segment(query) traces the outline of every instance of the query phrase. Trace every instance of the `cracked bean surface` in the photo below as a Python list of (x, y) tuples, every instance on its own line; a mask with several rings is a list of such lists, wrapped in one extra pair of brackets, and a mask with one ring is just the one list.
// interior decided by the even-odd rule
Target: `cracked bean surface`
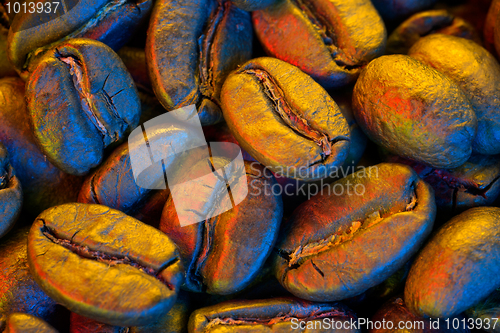
[[(283, 212), (282, 197), (268, 192), (277, 181), (261, 164), (245, 162), (243, 177), (248, 186), (248, 193), (242, 202), (233, 206), (231, 201), (240, 196), (245, 186), (234, 185), (234, 179), (228, 179), (229, 184), (222, 177), (222, 168), (228, 162), (224, 157), (212, 158), (214, 168), (220, 175), (202, 189), (192, 185), (184, 190), (185, 195), (182, 199), (190, 203), (186, 212), (176, 211), (174, 201), (170, 195), (164, 207), (159, 228), (178, 244), (186, 272), (185, 287), (191, 291), (223, 295), (235, 293), (242, 290), (254, 280), (270, 254), (276, 239)], [(181, 168), (179, 181), (193, 180), (206, 175), (212, 169), (207, 167), (207, 159), (201, 158), (188, 172)], [(210, 217), (198, 223), (180, 227), (178, 214), (195, 214), (202, 217)], [(205, 193), (210, 193), (210, 198), (201, 201), (193, 198), (192, 193), (201, 190), (207, 192), (200, 195), (205, 198)], [(222, 207), (233, 207), (232, 209), (213, 215)], [(230, 196), (220, 196), (228, 191)]]
[(274, 58), (258, 58), (248, 62), (230, 75), (224, 84), (221, 95), (222, 107), (225, 119), (232, 133), (242, 147), (254, 158), (277, 174), (291, 178), (310, 180), (325, 178), (332, 169), (341, 165), (348, 155), (350, 144), (350, 131), (346, 120), (339, 108), (326, 91), (311, 78), (296, 67)]
[(99, 42), (88, 39), (72, 39), (54, 47), (42, 57), (28, 78), (26, 93), (28, 110), (35, 137), (40, 148), (53, 164), (69, 174), (82, 175), (101, 163), (106, 147), (123, 139), (126, 133), (138, 125), (141, 108), (135, 85), (121, 60), (109, 47)]
[[(418, 177), (410, 167), (398, 164), (379, 164), (350, 175), (332, 184), (320, 194), (313, 197), (295, 210), (276, 246), (273, 263), (276, 276), (282, 285), (295, 296), (314, 301), (335, 301), (355, 296), (382, 282), (404, 265), (419, 248), (432, 229), (436, 210), (432, 188)], [(339, 186), (344, 192), (337, 196), (333, 191), (339, 192)], [(359, 192), (363, 189), (362, 195), (354, 193), (354, 188)], [(349, 185), (351, 193), (347, 193)]]
[(81, 204), (64, 204), (48, 209), (38, 216), (31, 228), (28, 238), (28, 261), (33, 278), (49, 296), (72, 311), (112, 325), (129, 326), (147, 325), (152, 319), (166, 314), (174, 304), (183, 278), (183, 270), (177, 246), (165, 235), (155, 228), (146, 225), (120, 212), (101, 205)]
[(223, 120), (220, 105), (219, 95), (224, 81), (229, 73), (243, 63), (251, 58), (252, 48), (252, 27), (249, 13), (236, 7), (228, 0), (187, 0), (181, 1), (170, 0), (156, 3), (151, 18), (146, 46), (146, 57), (153, 88), (157, 97), (165, 109), (172, 110), (196, 103), (202, 125), (214, 124)]

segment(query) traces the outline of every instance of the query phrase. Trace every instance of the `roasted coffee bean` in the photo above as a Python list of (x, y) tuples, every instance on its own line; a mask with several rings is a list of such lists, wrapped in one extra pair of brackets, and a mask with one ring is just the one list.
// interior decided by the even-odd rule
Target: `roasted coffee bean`
[(287, 224), (287, 228), (283, 233), (276, 247), (275, 266), (276, 276), (285, 288), (297, 297), (314, 301), (333, 301), (355, 296), (382, 282), (404, 265), (419, 248), (432, 229), (436, 210), (432, 188), (420, 179), (410, 167), (397, 164), (381, 164), (361, 170), (323, 188), (321, 193), (313, 197), (296, 209)]
[(347, 323), (357, 322), (357, 317), (351, 310), (341, 303), (314, 303), (292, 298), (278, 298), (262, 300), (245, 300), (228, 302), (196, 310), (191, 316), (189, 322), (189, 333), (230, 332), (246, 333), (255, 332), (332, 332), (332, 329), (317, 329), (318, 322), (328, 320), (332, 327), (345, 327), (334, 331), (341, 333), (356, 333), (361, 331)]
[(24, 98), (24, 82), (18, 78), (2, 78), (0, 82), (0, 142), (4, 143), (9, 153), (11, 164), (16, 172), (16, 176), (21, 183), (24, 198), (23, 211), (27, 218), (33, 219), (42, 211), (52, 206), (76, 200), (83, 178), (69, 175), (61, 171), (48, 161), (46, 157), (39, 149), (29, 125), (29, 119)]
[[(12, 28), (9, 34), (8, 56), (10, 60), (18, 70), (21, 70), (26, 61), (26, 57), (30, 51), (34, 50), (40, 47), (54, 42), (65, 36), (75, 30), (96, 15), (102, 7), (106, 4), (107, 0), (92, 1), (88, 0), (70, 2), (68, 8), (69, 12), (59, 11), (53, 12), (51, 7), (50, 13), (46, 13), (38, 14), (37, 17), (28, 13), (19, 16), (15, 23), (12, 21)], [(37, 27), (40, 22), (41, 26)]]
[(453, 15), (445, 10), (430, 10), (415, 14), (402, 23), (392, 32), (387, 41), (387, 54), (407, 54), (410, 48), (421, 38), (430, 34), (438, 33), (460, 37), (472, 40), (481, 46), (481, 39), (475, 28), (472, 25), (461, 18)]
[(405, 302), (409, 309), (416, 314), (427, 317), (442, 318), (454, 316), (466, 310), (480, 301), (500, 286), (500, 275), (498, 271), (499, 264), (500, 250), (497, 240), (500, 228), (500, 208), (488, 207), (479, 207), (470, 209), (456, 216), (446, 223), (431, 239), (420, 252), (415, 261), (408, 276), (405, 288)]
[[(466, 325), (463, 325), (463, 320), (467, 319), (462, 316), (453, 318), (449, 318), (448, 322), (436, 319), (427, 319), (418, 316), (409, 311), (405, 304), (404, 300), (400, 297), (396, 297), (383, 305), (370, 320), (375, 323), (376, 322), (380, 323), (384, 322), (386, 324), (378, 328), (372, 328), (367, 331), (370, 333), (466, 333), (470, 332)], [(461, 324), (457, 325), (449, 324), (457, 321)]]
[(386, 41), (386, 32), (384, 24), (370, 1), (366, 0), (281, 0), (276, 5), (252, 13), (255, 31), (264, 48), (269, 55), (290, 63), (298, 67), (326, 88), (338, 88), (354, 81), (363, 67), (372, 59), (383, 54)]
[(0, 237), (4, 236), (13, 226), (20, 214), (23, 200), (22, 189), (19, 180), (15, 175), (15, 173), (9, 161), (8, 153), (5, 147), (0, 142)]
[(394, 21), (406, 18), (412, 14), (416, 13), (430, 7), (438, 1), (436, 0), (372, 0), (373, 4), (377, 10), (384, 19), (388, 21)]
[(151, 18), (146, 47), (146, 57), (154, 91), (164, 107), (169, 110), (193, 104), (197, 105), (202, 125), (210, 125), (222, 120), (219, 97), (222, 85), (227, 75), (238, 66), (251, 58), (252, 46), (252, 30), (250, 14), (237, 8), (229, 0), (192, 0), (182, 2), (168, 0), (156, 2)]
[(493, 0), (468, 0), (457, 2), (449, 2), (440, 0), (433, 8), (438, 9), (445, 9), (456, 17), (460, 17), (472, 25), (476, 30), (480, 32), (484, 30), (484, 26), (490, 5)]
[(466, 162), (472, 151), (472, 142), (476, 135), (477, 119), (466, 96), (454, 82), (436, 70), (410, 57), (402, 55), (390, 55), (378, 58), (371, 62), (361, 74), (354, 88), (353, 97), (353, 109), (356, 120), (364, 131), (375, 143), (400, 156), (416, 160), (437, 168), (455, 168)]
[(452, 169), (436, 169), (417, 162), (405, 159), (395, 156), (391, 156), (387, 158), (389, 162), (406, 164), (412, 167), (422, 179), (433, 187), (435, 194), (436, 204), (441, 213), (453, 214), (454, 215), (473, 207), (494, 205), (493, 204), (500, 194), (500, 156), (496, 155), (481, 155), (473, 154), (467, 162), (458, 168)]
[[(290, 213), (297, 205), (306, 200), (305, 196), (311, 188), (317, 192), (324, 182), (330, 181), (330, 178), (323, 180), (312, 182), (306, 182), (299, 180), (293, 179), (271, 172), (276, 179), (277, 183), (273, 189), (277, 194), (282, 194), (284, 212)], [(226, 123), (222, 123), (212, 126), (207, 126), (203, 128), (208, 142), (230, 142), (239, 145), (239, 143), (230, 131)], [(359, 140), (354, 143), (360, 145), (350, 150), (348, 157), (357, 158), (357, 154), (362, 144)], [(257, 162), (254, 158), (247, 153), (244, 149), (240, 147), (243, 159), (250, 162)], [(343, 165), (347, 170), (350, 166), (347, 158)], [(335, 176), (335, 172), (332, 172), (331, 176)], [(350, 122), (351, 128), (355, 127), (357, 125), (352, 126)], [(357, 139), (360, 137), (352, 136)], [(284, 219), (288, 218), (284, 215)], [(344, 115), (342, 108), (341, 109)]]
[(38, 216), (31, 228), (28, 240), (28, 262), (34, 278), (40, 286), (50, 297), (70, 310), (79, 314), (111, 325), (128, 326), (145, 325), (167, 313), (174, 304), (182, 279), (183, 271), (177, 248), (163, 233), (120, 212), (101, 205), (65, 204), (48, 209)]
[(42, 53), (51, 48), (56, 44), (74, 38), (88, 38), (98, 40), (116, 50), (122, 47), (128, 40), (135, 29), (150, 12), (153, 2), (149, 0), (97, 0), (93, 1), (87, 0), (71, 1), (62, 8), (55, 9), (56, 4), (43, 0), (45, 10), (41, 14), (36, 10), (33, 14), (28, 11), (19, 13), (12, 22), (8, 40), (8, 56), (18, 72), (25, 71), (32, 61)]
[(434, 68), (444, 74), (461, 88), (469, 100), (478, 122), (477, 133), (472, 145), (473, 150), (482, 154), (500, 154), (500, 148), (500, 100), (500, 65), (494, 57), (486, 50), (474, 42), (458, 37), (440, 34), (434, 34), (420, 39), (409, 51), (408, 55)]
[(23, 313), (11, 313), (7, 318), (5, 326), (3, 333), (57, 333), (59, 332), (50, 325), (41, 319), (31, 315)]
[(486, 298), (467, 310), (465, 313), (469, 318), (473, 318), (475, 323), (480, 322), (476, 327), (479, 327), (484, 331), (492, 333), (496, 333), (500, 332), (500, 328), (495, 324), (500, 316), (500, 289), (497, 289)]
[[(251, 283), (263, 266), (273, 247), (283, 214), (283, 206), (281, 197), (274, 194), (271, 190), (276, 181), (269, 171), (259, 164), (245, 162), (245, 170), (241, 170), (243, 181), (248, 185), (248, 192), (241, 203), (237, 204), (236, 198), (240, 198), (245, 184), (234, 185), (235, 179), (226, 180), (220, 176), (212, 183), (204, 185), (210, 192), (210, 199), (200, 201), (200, 196), (192, 196), (201, 190), (196, 184), (183, 188), (184, 198), (175, 200), (184, 200), (192, 204), (186, 206), (186, 211), (176, 210), (172, 196), (168, 199), (163, 211), (160, 227), (179, 247), (186, 272), (185, 286), (188, 290), (213, 294), (230, 294), (240, 291)], [(223, 167), (228, 173), (227, 165), (228, 159), (221, 157), (212, 157), (212, 159), (202, 158), (188, 170), (179, 169), (178, 184), (205, 176), (207, 169), (220, 173)], [(178, 216), (188, 216), (194, 214), (209, 217), (200, 223), (181, 226)], [(228, 205), (232, 207), (229, 196), (220, 199), (228, 184), (231, 196), (235, 202), (235, 207), (218, 215), (215, 212)]]
[(350, 142), (350, 134), (347, 122), (339, 108), (327, 93), (310, 77), (288, 63), (272, 58), (259, 58), (248, 62), (228, 77), (222, 89), (221, 100), (225, 119), (233, 134), (243, 148), (253, 157), (275, 173), (290, 178), (313, 180), (325, 178), (332, 169), (343, 164), (349, 151)]
[(27, 254), (27, 239), (29, 228), (21, 228), (23, 229), (14, 230), (1, 240), (0, 247), (0, 316), (6, 316), (10, 313), (15, 312), (21, 312), (33, 315), (49, 322), (53, 323), (58, 310), (58, 305), (48, 295), (44, 293), (33, 279), (28, 267)]
[(41, 149), (51, 162), (65, 172), (76, 175), (86, 174), (92, 168), (100, 164), (107, 146), (122, 139), (126, 132), (138, 125), (141, 110), (137, 91), (130, 75), (117, 55), (106, 45), (90, 39), (73, 39), (58, 45), (45, 54), (29, 77), (26, 90), (27, 105), (35, 137)]

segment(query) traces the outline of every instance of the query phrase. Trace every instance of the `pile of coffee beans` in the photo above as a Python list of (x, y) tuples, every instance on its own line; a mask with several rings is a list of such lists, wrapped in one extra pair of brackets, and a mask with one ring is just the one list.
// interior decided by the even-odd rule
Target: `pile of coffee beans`
[(500, 0), (22, 0), (2, 0), (0, 7), (0, 333), (52, 332), (73, 333), (343, 332), (400, 333), (500, 332)]

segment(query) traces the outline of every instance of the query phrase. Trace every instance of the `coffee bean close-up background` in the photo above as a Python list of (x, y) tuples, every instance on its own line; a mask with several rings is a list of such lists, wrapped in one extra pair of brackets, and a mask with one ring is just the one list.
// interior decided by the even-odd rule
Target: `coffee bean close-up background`
[(405, 333), (500, 332), (500, 0), (0, 0), (0, 333), (54, 332), (69, 333), (334, 332)]

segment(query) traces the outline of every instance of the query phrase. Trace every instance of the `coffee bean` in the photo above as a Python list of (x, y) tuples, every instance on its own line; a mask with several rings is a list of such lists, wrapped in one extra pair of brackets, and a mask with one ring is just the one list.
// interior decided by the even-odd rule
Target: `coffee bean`
[[(139, 131), (135, 130), (129, 137), (129, 141), (117, 147), (104, 163), (86, 179), (79, 194), (78, 202), (101, 204), (127, 213), (132, 213), (140, 208), (147, 201), (153, 187), (142, 188), (134, 176), (130, 154), (147, 152), (148, 150), (141, 127)], [(180, 123), (169, 123), (151, 128), (146, 125), (149, 130), (148, 141), (150, 145), (154, 142), (158, 141), (170, 143), (169, 147), (172, 151), (179, 150), (177, 154), (170, 154), (162, 159), (162, 170), (158, 173), (148, 173), (149, 180), (152, 184), (165, 183), (165, 178), (164, 172), (168, 174), (174, 169), (179, 167), (180, 160), (187, 158), (187, 152), (183, 153), (181, 150), (189, 145), (193, 141), (195, 134), (188, 126)]]
[(417, 162), (405, 159), (395, 156), (391, 156), (387, 158), (389, 162), (406, 164), (412, 167), (423, 180), (433, 187), (435, 194), (436, 204), (441, 214), (455, 215), (473, 207), (493, 205), (500, 193), (500, 156), (496, 155), (483, 155), (473, 154), (469, 160), (460, 167), (452, 169), (436, 169)]
[(177, 248), (173, 242), (161, 232), (138, 221), (120, 212), (101, 205), (67, 204), (51, 208), (39, 215), (33, 224), (28, 239), (28, 260), (33, 276), (42, 289), (52, 298), (74, 312), (87, 317), (112, 325), (126, 326), (147, 325), (150, 321), (167, 313), (174, 304), (182, 279), (183, 271)]
[(314, 180), (327, 177), (328, 173), (342, 164), (345, 160), (349, 151), (350, 131), (346, 120), (338, 107), (328, 94), (310, 77), (291, 65), (273, 58), (259, 58), (248, 62), (229, 76), (224, 85), (221, 95), (222, 107), (227, 124), (240, 145), (253, 157), (275, 173), (286, 177), (307, 180)]
[(23, 77), (27, 75), (25, 71), (40, 54), (50, 49), (56, 44), (75, 38), (90, 38), (104, 43), (116, 51), (126, 43), (137, 26), (148, 16), (153, 4), (152, 0), (115, 0), (111, 1), (101, 0), (70, 0), (61, 5), (47, 1), (41, 1), (44, 5), (43, 11), (21, 11), (12, 22), (8, 40), (8, 57), (17, 70)]
[(27, 81), (26, 96), (28, 109), (36, 140), (41, 149), (52, 163), (65, 172), (76, 175), (82, 175), (101, 163), (106, 147), (123, 139), (125, 133), (138, 125), (141, 110), (137, 91), (130, 75), (117, 55), (107, 46), (99, 42), (88, 39), (73, 39), (52, 49), (42, 57)]
[(404, 265), (417, 251), (431, 231), (436, 211), (433, 192), (430, 186), (421, 180), (411, 168), (397, 164), (379, 164), (352, 174), (322, 189), (320, 193), (298, 207), (290, 218), (277, 244), (274, 265), (276, 276), (283, 286), (295, 296), (312, 301), (335, 301), (355, 296), (382, 282)]
[(456, 84), (436, 70), (410, 57), (402, 55), (391, 55), (378, 58), (371, 62), (362, 73), (354, 88), (353, 97), (353, 109), (356, 120), (368, 137), (376, 143), (391, 152), (400, 156), (422, 162), (436, 168), (455, 168), (466, 162), (472, 151), (472, 142), (476, 136), (477, 119), (466, 96)]
[(496, 31), (495, 31), (498, 20), (497, 21), (497, 16), (500, 12), (500, 0), (493, 0), (489, 8), (486, 19), (484, 23), (483, 37), (484, 41), (484, 47), (490, 52), (495, 55), (497, 55), (495, 47), (495, 39)]
[(229, 0), (193, 0), (180, 2), (170, 0), (158, 1), (155, 5), (150, 23), (146, 48), (146, 58), (148, 62), (149, 73), (156, 96), (168, 111), (196, 103), (202, 125), (214, 124), (222, 120), (219, 97), (222, 85), (229, 72), (251, 58), (252, 46), (252, 31), (249, 13), (237, 8)]
[[(469, 333), (468, 325), (462, 325), (462, 320), (467, 320), (464, 316), (449, 318), (449, 321), (434, 319), (430, 320), (416, 315), (409, 311), (402, 297), (395, 297), (384, 304), (370, 319), (374, 323), (385, 323), (385, 325), (377, 325), (380, 327), (368, 329), (368, 333), (456, 333)], [(457, 325), (457, 321), (461, 324)], [(449, 323), (455, 323), (455, 325)]]
[(488, 207), (480, 207), (470, 209), (456, 216), (449, 221), (435, 234), (418, 255), (409, 273), (405, 288), (405, 298), (408, 308), (413, 312), (422, 316), (436, 318), (452, 317), (466, 310), (487, 296), (500, 286), (500, 276), (498, 272), (498, 265), (500, 250), (497, 240), (500, 221), (500, 208)]
[(377, 10), (384, 19), (389, 22), (397, 20), (404, 19), (410, 15), (432, 6), (438, 0), (372, 0), (373, 4)]
[(0, 247), (0, 316), (6, 316), (10, 313), (17, 312), (23, 312), (40, 318), (53, 324), (57, 317), (58, 311), (58, 304), (43, 292), (34, 280), (29, 270), (27, 258), (27, 239), (29, 228), (25, 228), (14, 230), (1, 240)]
[[(188, 170), (178, 169), (181, 176), (173, 176), (181, 184), (207, 175), (207, 170), (212, 170), (219, 175), (201, 187), (192, 182), (181, 189), (184, 197), (169, 197), (163, 210), (160, 227), (179, 246), (181, 257), (186, 268), (186, 279), (185, 286), (188, 290), (198, 292), (205, 291), (211, 294), (230, 294), (240, 291), (251, 283), (256, 277), (270, 253), (276, 239), (283, 212), (283, 204), (280, 196), (273, 193), (273, 186), (276, 182), (273, 176), (261, 164), (245, 162), (244, 170), (234, 170), (226, 164), (231, 160), (219, 156), (212, 159), (202, 158)], [(185, 226), (180, 226), (179, 217), (201, 217), (202, 222)], [(178, 207), (178, 201), (184, 202), (185, 211)], [(248, 193), (244, 197), (245, 183), (248, 187)], [(224, 207), (234, 207), (226, 212)], [(225, 177), (221, 174), (224, 167)], [(231, 179), (224, 180), (229, 174)], [(230, 198), (225, 192), (231, 193)], [(198, 197), (192, 194), (198, 192)]]

